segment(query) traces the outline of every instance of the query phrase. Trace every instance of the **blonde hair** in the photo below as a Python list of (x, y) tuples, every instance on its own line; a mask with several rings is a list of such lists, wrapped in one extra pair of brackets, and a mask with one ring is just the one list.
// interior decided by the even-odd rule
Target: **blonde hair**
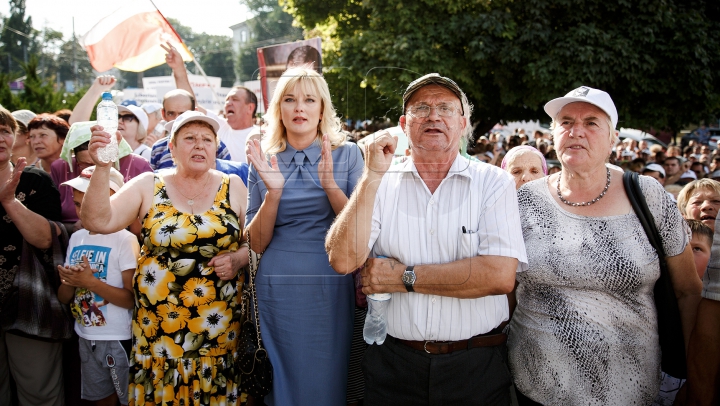
[(322, 118), (318, 126), (316, 142), (320, 142), (323, 134), (327, 134), (333, 150), (345, 143), (346, 138), (342, 131), (341, 123), (332, 105), (329, 89), (326, 80), (318, 73), (312, 69), (300, 67), (286, 70), (279, 80), (275, 89), (264, 118), (269, 125), (262, 140), (263, 149), (267, 155), (272, 155), (285, 150), (287, 146), (287, 135), (281, 114), (281, 105), (283, 97), (287, 92), (291, 92), (299, 84), (302, 94), (313, 94), (321, 99), (321, 106)]
[(706, 178), (704, 179), (695, 180), (685, 185), (678, 195), (677, 200), (678, 207), (682, 215), (686, 217), (686, 208), (689, 201), (696, 191), (701, 190), (710, 190), (715, 192), (720, 198), (720, 182)]

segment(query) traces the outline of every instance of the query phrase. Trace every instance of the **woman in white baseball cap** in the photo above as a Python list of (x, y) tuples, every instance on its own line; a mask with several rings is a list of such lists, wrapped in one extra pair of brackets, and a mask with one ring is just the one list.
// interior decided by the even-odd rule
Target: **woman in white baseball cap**
[[(130, 362), (130, 404), (142, 404), (147, 400), (170, 397), (180, 404), (193, 404), (198, 396), (205, 405), (211, 395), (221, 403), (233, 403), (239, 396), (240, 371), (235, 368), (240, 330), (239, 291), (244, 279), (241, 268), (248, 263), (248, 250), (242, 245), (244, 216), (248, 196), (243, 182), (237, 175), (226, 175), (214, 169), (219, 125), (216, 120), (196, 111), (186, 111), (174, 121), (168, 145), (176, 167), (157, 174), (148, 173), (137, 176), (110, 199), (106, 191), (110, 173), (109, 164), (98, 161), (97, 150), (108, 143), (110, 135), (94, 126), (89, 151), (96, 167), (83, 201), (81, 220), (89, 231), (108, 234), (124, 228), (138, 218), (142, 219), (142, 248), (133, 282), (136, 304), (132, 325), (133, 345)], [(204, 374), (210, 368), (215, 378), (210, 384)], [(173, 376), (183, 378), (167, 381), (152, 377)]]
[[(528, 258), (528, 267), (518, 272), (517, 307), (512, 317), (508, 342), (509, 361), (518, 393), (519, 404), (557, 404), (650, 405), (658, 393), (660, 379), (660, 351), (653, 289), (660, 273), (658, 258), (628, 199), (623, 183), (623, 172), (606, 164), (615, 143), (618, 115), (614, 104), (607, 92), (583, 86), (545, 104), (545, 110), (552, 119), (552, 131), (562, 172), (526, 184), (518, 192), (519, 207)], [(690, 334), (701, 287), (696, 271), (685, 224), (675, 204), (657, 181), (640, 175), (640, 186), (662, 236), (668, 265), (681, 313), (686, 339)]]

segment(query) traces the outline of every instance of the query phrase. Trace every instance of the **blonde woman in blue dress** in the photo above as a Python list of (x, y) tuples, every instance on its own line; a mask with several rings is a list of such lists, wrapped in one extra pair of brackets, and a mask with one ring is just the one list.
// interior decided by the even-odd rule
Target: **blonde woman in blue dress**
[(256, 281), (262, 337), (274, 369), (273, 390), (264, 400), (267, 405), (340, 405), (345, 403), (346, 384), (354, 311), (354, 287), (351, 275), (339, 275), (331, 268), (324, 247), (325, 235), (336, 215), (344, 206), (362, 172), (363, 162), (358, 146), (345, 142), (340, 121), (333, 108), (327, 83), (316, 71), (303, 68), (287, 70), (279, 80), (265, 118), (269, 125), (262, 143), (255, 139), (250, 145), (249, 201), (246, 219), (252, 250), (263, 253)]

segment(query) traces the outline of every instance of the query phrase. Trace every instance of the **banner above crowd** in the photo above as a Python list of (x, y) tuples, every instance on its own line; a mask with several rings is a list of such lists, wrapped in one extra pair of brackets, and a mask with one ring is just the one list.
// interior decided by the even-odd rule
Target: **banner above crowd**
[[(216, 113), (224, 111), (224, 101), (231, 88), (221, 87), (221, 77), (205, 77), (198, 75), (188, 74), (190, 84), (194, 91), (197, 104)], [(144, 103), (157, 102), (162, 103), (163, 96), (168, 92), (177, 88), (173, 76), (159, 76), (155, 77), (143, 77), (143, 89), (124, 89), (117, 102), (134, 101), (138, 106)], [(262, 114), (265, 110), (262, 103), (262, 93), (260, 87), (260, 80), (246, 82), (243, 84), (257, 95), (258, 99), (258, 112)]]

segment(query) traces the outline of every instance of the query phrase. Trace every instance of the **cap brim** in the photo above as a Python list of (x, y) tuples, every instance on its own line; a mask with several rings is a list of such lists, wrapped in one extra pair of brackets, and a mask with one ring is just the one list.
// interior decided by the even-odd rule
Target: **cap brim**
[(178, 128), (173, 131), (171, 135), (174, 135), (177, 130), (181, 127), (189, 123), (196, 121), (202, 121), (207, 123), (211, 125), (215, 131), (216, 135), (219, 132), (220, 126), (218, 122), (212, 118), (204, 115), (197, 115), (199, 116), (194, 116), (185, 120), (178, 126)]
[(430, 85), (438, 85), (444, 87), (452, 92), (461, 102), (461, 106), (464, 115), (464, 106), (462, 106), (463, 96), (463, 92), (455, 82), (448, 78), (433, 74), (429, 74), (412, 82), (405, 91), (403, 95), (403, 112), (404, 112), (407, 104), (412, 97), (413, 94), (423, 87)]
[(62, 183), (61, 185), (66, 185), (83, 193), (85, 193), (86, 192), (90, 182), (90, 180), (79, 176), (77, 177)]
[[(549, 115), (552, 120), (554, 120), (563, 107), (568, 104), (575, 102), (582, 102), (586, 103), (591, 104), (597, 107), (607, 114), (611, 121), (613, 116), (611, 113), (598, 104), (593, 102), (585, 97), (580, 97), (564, 96), (552, 100), (546, 103), (544, 107), (545, 112)], [(612, 124), (616, 127), (616, 122)]]

